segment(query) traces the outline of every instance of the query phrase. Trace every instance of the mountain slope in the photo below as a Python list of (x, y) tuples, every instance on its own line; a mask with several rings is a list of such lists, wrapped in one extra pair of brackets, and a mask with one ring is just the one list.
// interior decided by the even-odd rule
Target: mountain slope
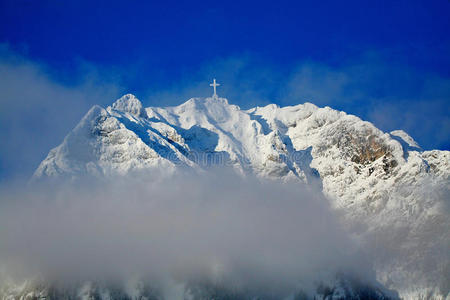
[(450, 175), (450, 151), (422, 151), (417, 143), (403, 131), (383, 132), (370, 123), (327, 107), (321, 108), (309, 103), (281, 108), (273, 104), (244, 111), (222, 98), (193, 98), (178, 106), (161, 108), (154, 107), (144, 108), (137, 98), (127, 94), (105, 109), (95, 105), (59, 146), (52, 150), (35, 172), (33, 180), (67, 177), (74, 179), (87, 175), (108, 177), (136, 172), (160, 172), (168, 175), (188, 169), (202, 172), (212, 166), (229, 166), (242, 175), (248, 174), (287, 181), (298, 181), (318, 185), (329, 198), (332, 207), (338, 211), (348, 230), (373, 258), (378, 279), (389, 288), (397, 289), (402, 297), (427, 297), (446, 298), (450, 288), (449, 229), (448, 202)]

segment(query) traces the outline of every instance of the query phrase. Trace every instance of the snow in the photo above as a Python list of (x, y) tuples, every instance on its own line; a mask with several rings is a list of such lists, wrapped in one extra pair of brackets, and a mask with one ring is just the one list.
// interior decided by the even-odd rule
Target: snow
[(126, 113), (130, 113), (130, 114), (135, 116), (138, 117), (146, 118), (147, 117), (146, 112), (142, 105), (142, 104), (134, 95), (130, 94), (127, 94), (115, 101), (112, 106), (112, 109)]
[(403, 142), (405, 142), (410, 148), (414, 148), (421, 149), (417, 142), (409, 135), (404, 131), (402, 130), (396, 130), (389, 133), (392, 134), (390, 135), (401, 138)]
[[(397, 289), (402, 296), (415, 298), (424, 295), (444, 297), (438, 283), (445, 270), (434, 269), (424, 272), (419, 265), (428, 263), (433, 247), (439, 246), (431, 240), (428, 245), (415, 244), (428, 233), (424, 228), (431, 228), (434, 235), (446, 235), (444, 242), (449, 242), (448, 231), (449, 225), (448, 211), (436, 209), (448, 196), (450, 168), (450, 151), (423, 151), (409, 135), (401, 130), (385, 133), (358, 117), (326, 107), (320, 108), (311, 103), (282, 107), (273, 104), (244, 111), (224, 98), (193, 98), (178, 106), (144, 108), (135, 96), (127, 94), (106, 109), (94, 106), (60, 145), (51, 151), (35, 172), (33, 180), (64, 176), (74, 178), (86, 175), (105, 176), (125, 175), (138, 170), (163, 170), (168, 174), (186, 166), (198, 170), (207, 169), (212, 162), (205, 163), (205, 157), (214, 154), (213, 163), (230, 166), (240, 174), (252, 174), (261, 177), (287, 181), (312, 182), (319, 181), (333, 208), (340, 212), (347, 228), (366, 249), (376, 248), (372, 243), (377, 239), (396, 250), (411, 244), (412, 250), (397, 257), (396, 266), (373, 253), (378, 279), (390, 288)], [(423, 190), (427, 188), (444, 191), (444, 196), (429, 195)], [(397, 238), (392, 236), (399, 227), (405, 228), (407, 235)], [(450, 266), (449, 255), (440, 258), (442, 265)], [(436, 215), (444, 221), (435, 226)]]

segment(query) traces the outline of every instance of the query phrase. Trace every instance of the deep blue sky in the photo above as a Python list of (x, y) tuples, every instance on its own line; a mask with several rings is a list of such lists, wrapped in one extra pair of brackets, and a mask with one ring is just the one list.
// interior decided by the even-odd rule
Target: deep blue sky
[[(414, 1), (250, 1), (118, 1), (2, 0), (0, 8), (0, 39), (26, 51), (31, 58), (42, 60), (56, 68), (68, 70), (80, 58), (103, 65), (114, 65), (126, 68), (139, 63), (140, 74), (148, 80), (176, 80), (181, 71), (190, 71), (207, 60), (241, 53), (245, 51), (257, 53), (269, 61), (285, 66), (308, 59), (334, 65), (338, 65), (367, 50), (383, 51), (387, 59), (401, 62), (448, 76), (450, 72), (450, 31), (450, 0)], [(146, 84), (145, 80), (129, 84), (137, 89)], [(159, 78), (163, 72), (165, 78)]]
[[(4, 74), (12, 74), (7, 85), (9, 101), (3, 100), (2, 130), (12, 131), (12, 127), (26, 127), (22, 124), (11, 125), (14, 113), (23, 115), (19, 108), (5, 111), (14, 102), (45, 113), (51, 111), (52, 102), (32, 101), (33, 93), (22, 96), (24, 84), (48, 92), (56, 103), (63, 103), (61, 109), (76, 111), (59, 124), (60, 131), (53, 134), (28, 117), (25, 122), (51, 138), (40, 146), (37, 162), (72, 128), (87, 108), (95, 102), (105, 105), (111, 102), (122, 93), (132, 92), (142, 99), (145, 105), (163, 105), (180, 103), (190, 96), (204, 96), (210, 93), (207, 83), (214, 76), (223, 84), (221, 93), (243, 108), (273, 102), (284, 105), (310, 101), (321, 106), (328, 105), (357, 115), (384, 130), (405, 129), (426, 149), (450, 149), (450, 4), (450, 0), (415, 1), (131, 1), (0, 0), (0, 56)], [(74, 94), (78, 89), (83, 100), (76, 106), (76, 100), (69, 101)], [(49, 113), (48, 120), (55, 117)]]

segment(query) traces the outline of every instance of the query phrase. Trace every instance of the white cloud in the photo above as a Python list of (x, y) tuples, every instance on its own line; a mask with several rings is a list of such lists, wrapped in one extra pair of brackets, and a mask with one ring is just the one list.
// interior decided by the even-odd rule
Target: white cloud
[[(50, 148), (59, 144), (67, 133), (74, 127), (88, 109), (95, 103), (107, 103), (119, 95), (119, 88), (115, 83), (102, 81), (93, 69), (82, 78), (79, 83), (71, 86), (66, 86), (60, 83), (52, 77), (45, 66), (34, 62), (12, 52), (4, 45), (0, 46), (0, 138), (3, 142), (0, 148), (0, 178), (20, 176), (30, 176), (41, 160), (44, 159)], [(88, 70), (87, 65), (83, 69)]]
[(37, 270), (43, 277), (52, 280), (128, 278), (139, 273), (158, 282), (168, 277), (181, 282), (211, 281), (229, 288), (259, 291), (267, 289), (280, 295), (291, 292), (300, 286), (307, 289), (340, 271), (372, 283), (373, 277), (370, 267), (344, 233), (319, 192), (298, 184), (292, 185), (238, 178), (232, 173), (219, 172), (201, 176), (181, 176), (162, 181), (148, 176), (131, 181), (120, 180), (98, 185), (88, 184), (60, 188), (1, 191), (3, 200), (0, 207), (0, 254), (0, 261), (9, 263), (9, 272), (17, 271), (17, 264), (22, 265), (28, 277)]

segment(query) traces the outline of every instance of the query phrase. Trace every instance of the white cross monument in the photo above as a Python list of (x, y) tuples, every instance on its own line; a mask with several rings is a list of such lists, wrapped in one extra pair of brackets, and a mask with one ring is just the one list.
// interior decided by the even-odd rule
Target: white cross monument
[(209, 85), (213, 87), (214, 91), (213, 98), (216, 99), (218, 98), (216, 91), (216, 87), (219, 86), (221, 85), (217, 83), (216, 83), (216, 79), (213, 79), (213, 83)]

